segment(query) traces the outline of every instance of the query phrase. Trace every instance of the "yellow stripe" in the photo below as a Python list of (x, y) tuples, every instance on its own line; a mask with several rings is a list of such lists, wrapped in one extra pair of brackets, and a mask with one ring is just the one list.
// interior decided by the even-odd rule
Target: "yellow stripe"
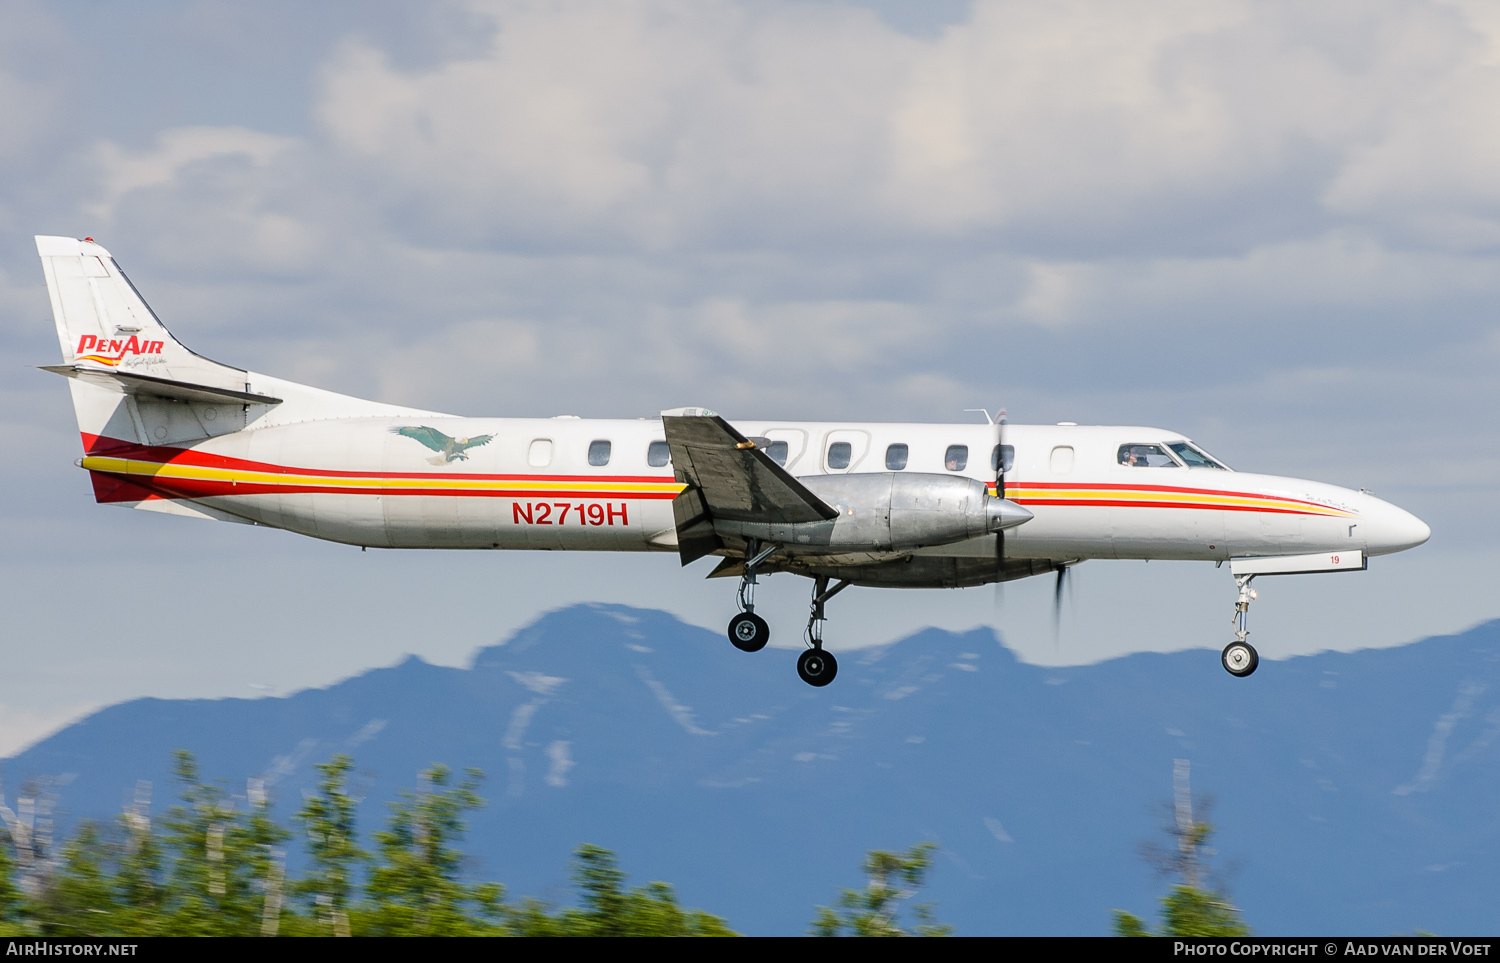
[(1352, 513), (1328, 506), (1312, 505), (1275, 496), (1240, 495), (1153, 491), (1124, 492), (1115, 490), (1070, 489), (1066, 490), (1017, 488), (1013, 490), (1008, 488), (1006, 496), (1023, 500), (1036, 499), (1108, 501), (1150, 501), (1162, 503), (1163, 507), (1178, 505), (1226, 506), (1288, 510), (1306, 514), (1354, 517)]
[(343, 488), (409, 489), (442, 488), (452, 490), (514, 490), (538, 493), (586, 489), (601, 494), (676, 494), (686, 487), (676, 482), (646, 483), (580, 479), (576, 481), (471, 479), (461, 475), (414, 479), (394, 478), (354, 478), (227, 470), (210, 467), (156, 463), (100, 456), (83, 458), (84, 469), (131, 475), (264, 485)]

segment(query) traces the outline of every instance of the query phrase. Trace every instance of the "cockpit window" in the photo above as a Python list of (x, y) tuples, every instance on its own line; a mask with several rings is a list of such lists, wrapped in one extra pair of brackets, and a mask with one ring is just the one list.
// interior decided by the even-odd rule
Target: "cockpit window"
[(1118, 453), (1118, 461), (1120, 465), (1131, 467), (1178, 467), (1177, 463), (1161, 445), (1147, 444), (1129, 444), (1120, 446)]
[(1186, 442), (1168, 443), (1168, 447), (1189, 467), (1202, 467), (1226, 470), (1226, 466), (1222, 464), (1206, 453)]

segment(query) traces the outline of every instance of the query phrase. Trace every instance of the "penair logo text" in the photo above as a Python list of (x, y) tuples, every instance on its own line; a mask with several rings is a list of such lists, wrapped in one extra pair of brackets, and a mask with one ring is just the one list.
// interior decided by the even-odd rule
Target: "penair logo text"
[(164, 342), (141, 339), (133, 335), (123, 339), (99, 338), (93, 335), (82, 335), (80, 339), (75, 354), (78, 361), (90, 361), (112, 367), (133, 356), (160, 355), (164, 346)]

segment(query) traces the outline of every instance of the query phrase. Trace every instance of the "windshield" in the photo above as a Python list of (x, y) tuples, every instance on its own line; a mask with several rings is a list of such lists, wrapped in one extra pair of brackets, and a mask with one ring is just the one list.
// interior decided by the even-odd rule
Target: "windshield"
[(1205, 452), (1186, 442), (1174, 442), (1167, 445), (1188, 467), (1201, 467), (1227, 470), (1227, 467)]

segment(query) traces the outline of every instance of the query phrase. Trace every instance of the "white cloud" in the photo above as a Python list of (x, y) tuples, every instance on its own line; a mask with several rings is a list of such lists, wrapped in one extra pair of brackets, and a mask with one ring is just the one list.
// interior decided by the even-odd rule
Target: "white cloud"
[(10, 757), (18, 754), (37, 742), (68, 725), (83, 718), (101, 706), (95, 705), (73, 705), (37, 709), (0, 705), (0, 757)]
[(130, 153), (111, 141), (100, 144), (98, 162), (104, 197), (95, 210), (99, 217), (108, 217), (121, 197), (133, 190), (172, 184), (189, 164), (224, 157), (243, 157), (257, 166), (265, 166), (280, 154), (296, 145), (295, 139), (266, 134), (238, 127), (187, 127), (165, 130), (159, 135), (154, 149)]
[[(1489, 120), (1500, 66), (1500, 17), (1492, 3), (1063, 0), (1049, 4), (984, 0), (964, 19), (920, 36), (894, 30), (869, 11), (830, 3), (535, 3), (471, 3), (462, 44), (432, 40), (417, 57), (389, 30), (307, 47), (309, 59), (260, 69), (314, 78), (297, 117), (200, 116), (80, 87), (7, 60), (0, 89), (0, 153), (8, 168), (47, 171), (0, 185), (0, 217), (14, 237), (0, 252), (1, 356), (17, 370), (54, 350), (31, 232), (91, 232), (115, 252), (157, 310), (196, 351), (286, 377), (425, 407), (476, 414), (635, 416), (686, 403), (768, 418), (966, 419), (961, 409), (1007, 404), (1013, 421), (1129, 421), (1183, 429), (1238, 465), (1366, 484), (1435, 520), (1434, 544), (1490, 545), (1500, 534), (1493, 498), (1500, 437), (1492, 424), (1500, 281), (1500, 147)], [(10, 438), (51, 461), (20, 460), (6, 470), (16, 554), (68, 552), (34, 494), (69, 492), (72, 426), (44, 375), (8, 388)], [(182, 536), (136, 518), (112, 521), (142, 553), (174, 558)], [(78, 53), (40, 44), (57, 64), (90, 54), (82, 31)], [(1037, 634), (1050, 640), (1050, 596), (1041, 589)], [(1477, 591), (1453, 604), (1465, 619), (1481, 617)], [(1388, 621), (1414, 634), (1438, 616), (1412, 616)], [(381, 659), (409, 644), (387, 635)]]

